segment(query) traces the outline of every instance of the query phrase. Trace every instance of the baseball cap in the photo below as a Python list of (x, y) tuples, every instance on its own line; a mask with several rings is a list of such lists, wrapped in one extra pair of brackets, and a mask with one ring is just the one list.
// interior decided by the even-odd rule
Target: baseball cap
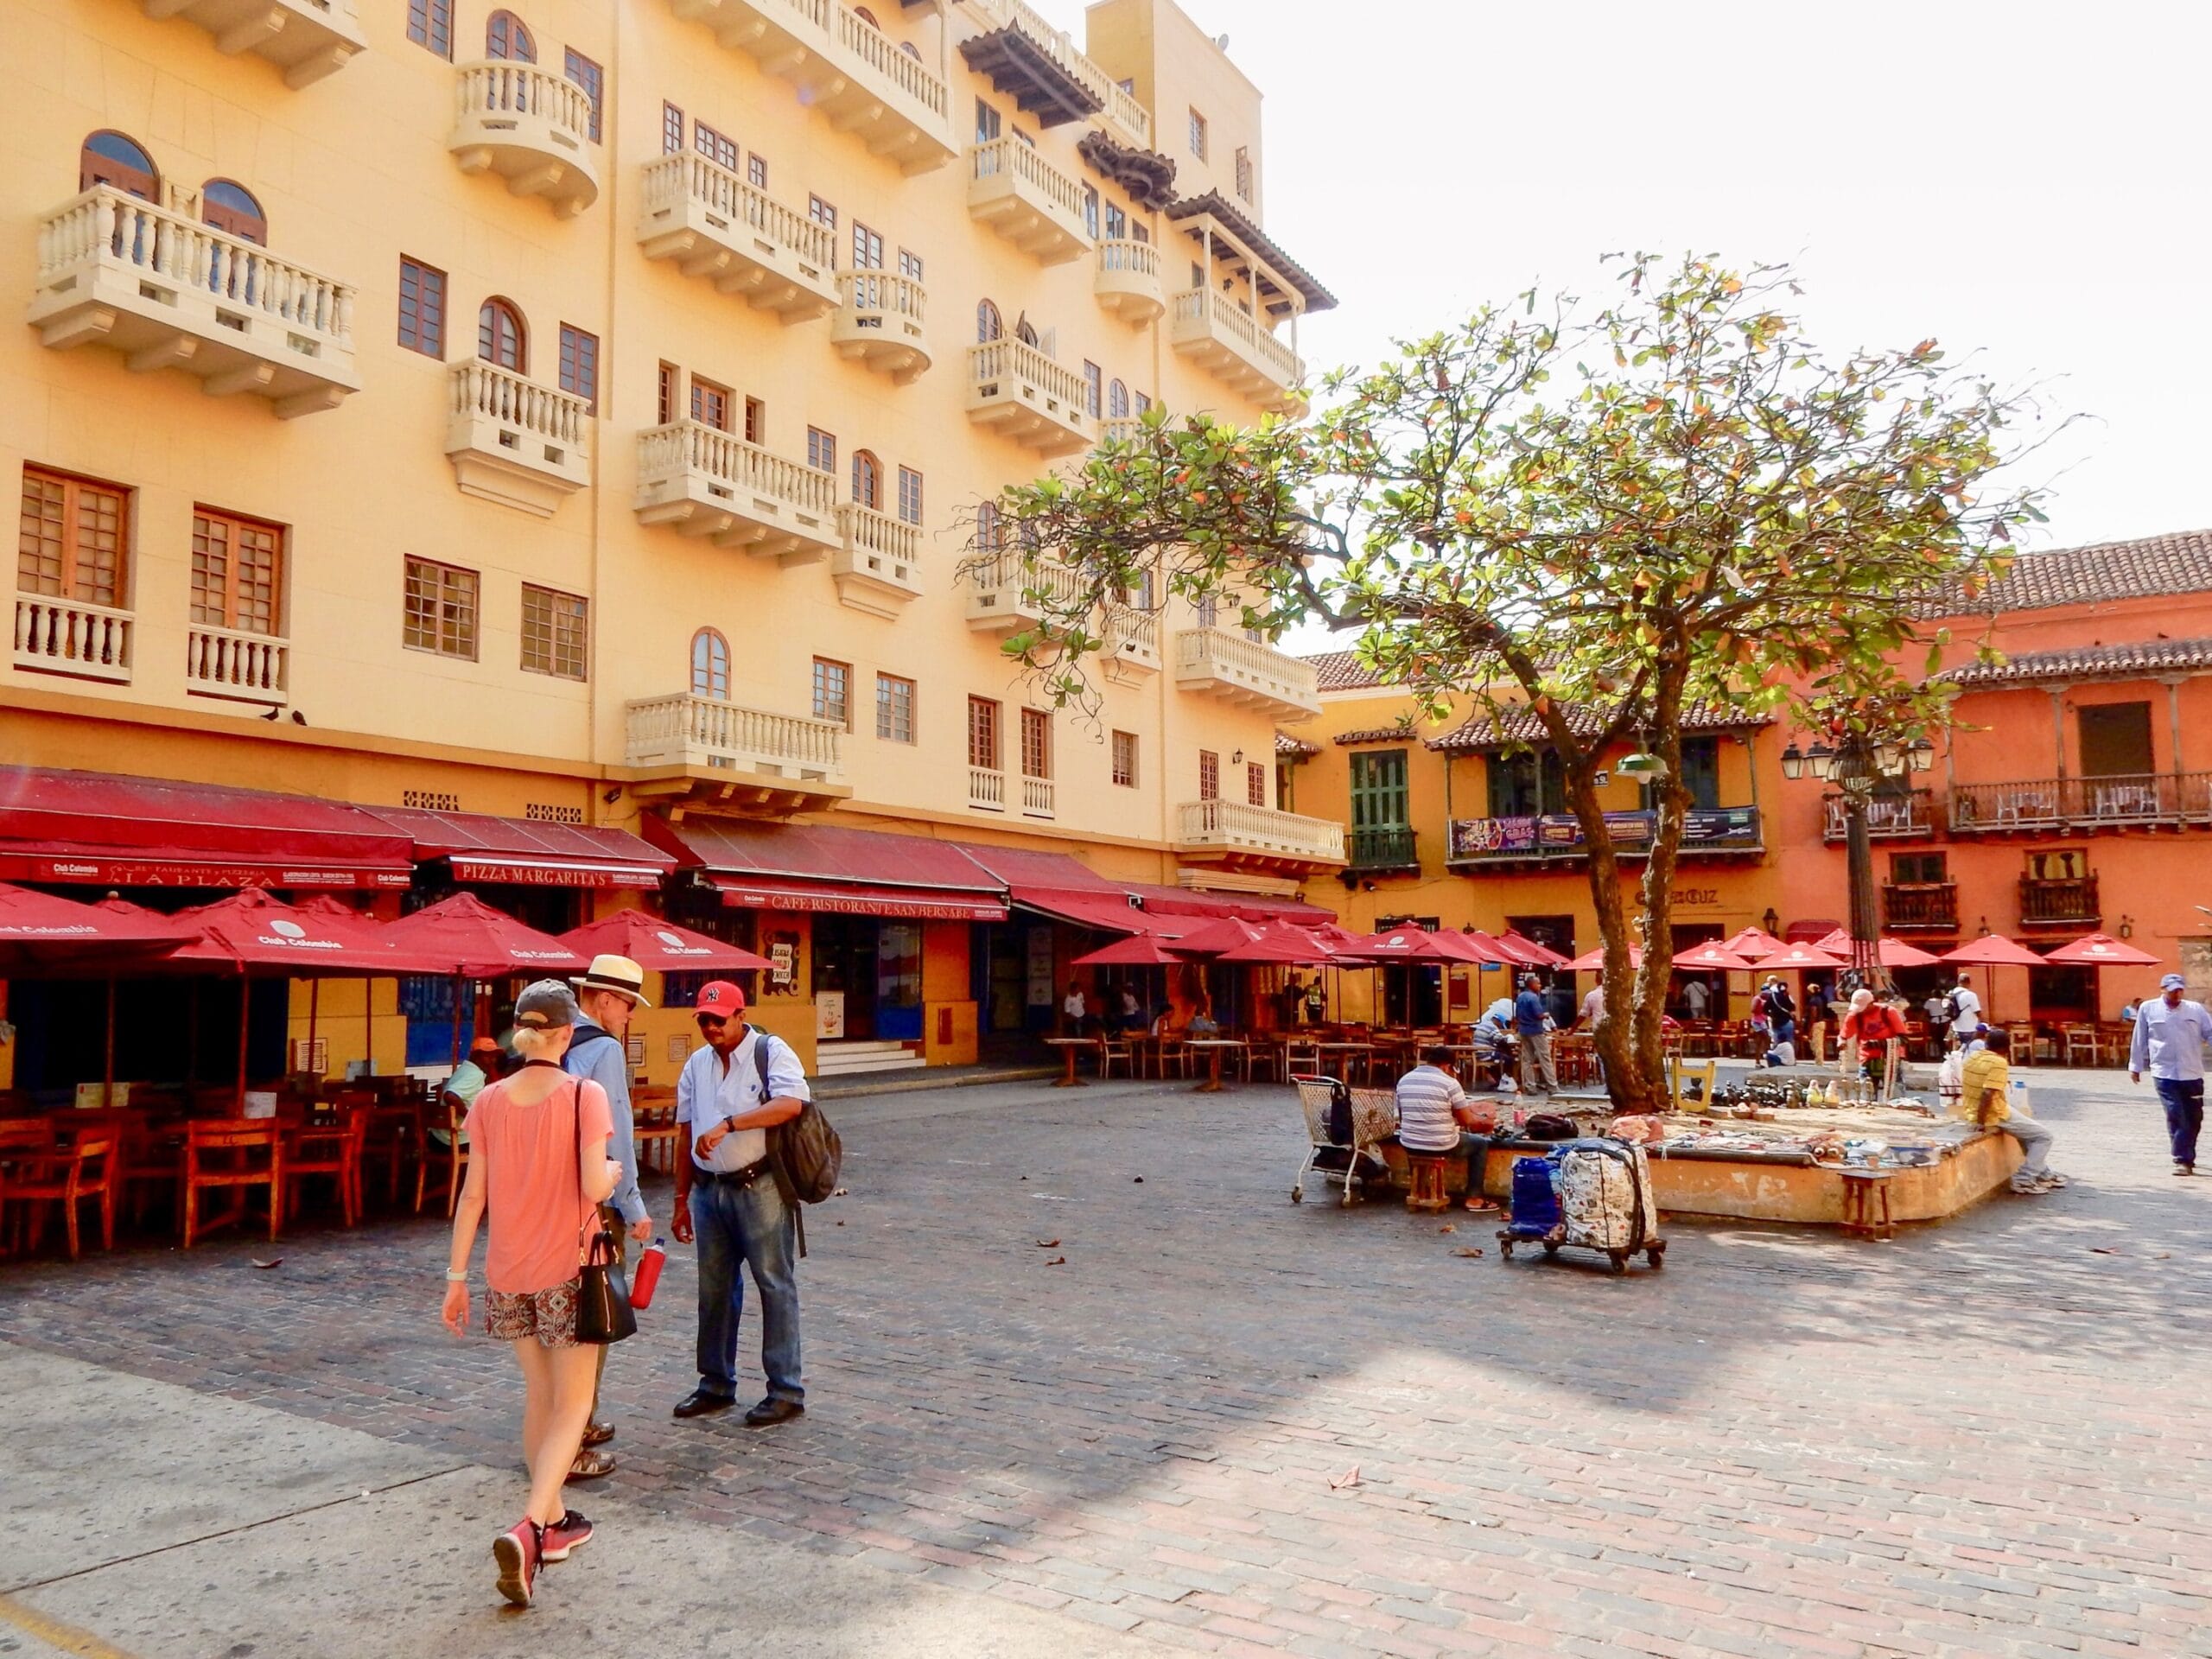
[(698, 993), (695, 1005), (695, 1015), (703, 1014), (728, 1018), (741, 1014), (747, 1006), (744, 991), (734, 982), (715, 980), (703, 986)]
[(518, 1027), (536, 1030), (574, 1026), (581, 1020), (581, 1010), (569, 985), (560, 980), (550, 979), (532, 982), (518, 995), (515, 1006), (515, 1017)]
[(2187, 989), (2187, 982), (2184, 977), (2177, 973), (2169, 973), (2161, 979), (2160, 985), (2162, 990), (2173, 989)]
[(475, 1039), (471, 1044), (468, 1051), (471, 1055), (486, 1054), (496, 1055), (501, 1052), (500, 1045), (495, 1039), (489, 1036), (482, 1036)]

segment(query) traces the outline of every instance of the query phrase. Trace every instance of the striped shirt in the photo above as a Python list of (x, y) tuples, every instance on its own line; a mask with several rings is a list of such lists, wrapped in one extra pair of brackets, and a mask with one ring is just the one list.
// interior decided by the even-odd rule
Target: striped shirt
[(1457, 1078), (1438, 1067), (1423, 1063), (1401, 1077), (1395, 1090), (1399, 1144), (1410, 1151), (1430, 1152), (1451, 1151), (1459, 1147), (1460, 1130), (1452, 1109), (1466, 1104), (1466, 1096)]

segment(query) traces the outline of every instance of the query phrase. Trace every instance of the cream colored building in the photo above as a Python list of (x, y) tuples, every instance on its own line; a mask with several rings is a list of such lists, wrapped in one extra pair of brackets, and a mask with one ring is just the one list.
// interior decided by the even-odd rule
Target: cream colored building
[[(1264, 232), (1261, 92), (1170, 0), (1103, 0), (1081, 46), (1015, 0), (17, 0), (0, 12), (0, 50), (16, 67), (1, 179), (17, 328), (0, 346), (0, 465), (23, 480), (25, 512), (0, 761), (37, 776), (70, 770), (309, 794), (360, 805), (641, 832), (690, 872), (684, 915), (795, 948), (792, 981), (764, 1000), (766, 1022), (807, 1041), (824, 950), (849, 985), (868, 947), (826, 867), (789, 870), (782, 897), (750, 903), (694, 855), (700, 825), (811, 824), (1069, 855), (1109, 881), (1285, 895), (1344, 859), (1340, 826), (1281, 811), (1274, 795), (1274, 730), (1319, 712), (1311, 664), (1178, 608), (1108, 618), (1116, 653), (1096, 727), (1044, 709), (999, 650), (1020, 620), (1023, 585), (957, 582), (975, 504), (1004, 485), (1081, 457), (1148, 403), (1248, 419), (1299, 408), (1298, 315), (1333, 301)], [(887, 1038), (933, 1061), (970, 1058), (1012, 949), (978, 925), (923, 915), (918, 1014)], [(0, 804), (0, 878), (133, 884), (46, 861)], [(660, 894), (579, 878), (569, 918)], [(647, 1069), (667, 1071), (683, 1018), (658, 1014)], [(379, 1065), (407, 1039), (396, 1012), (377, 1037)]]

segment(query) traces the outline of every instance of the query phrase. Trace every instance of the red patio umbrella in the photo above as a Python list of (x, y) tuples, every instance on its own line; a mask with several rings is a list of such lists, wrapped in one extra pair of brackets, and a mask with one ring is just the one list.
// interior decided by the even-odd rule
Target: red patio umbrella
[[(1575, 972), (1603, 970), (1606, 965), (1605, 950), (1603, 945), (1561, 964), (1567, 971)], [(1640, 969), (1644, 954), (1643, 947), (1632, 944), (1629, 950), (1631, 970)]]
[(1123, 938), (1071, 960), (1071, 966), (1147, 966), (1180, 965), (1192, 959), (1156, 935), (1141, 933)]
[(1840, 969), (1848, 965), (1847, 962), (1806, 943), (1799, 942), (1789, 944), (1762, 958), (1755, 964), (1757, 971), (1797, 971)]
[[(1884, 936), (1877, 939), (1877, 959), (1881, 966), (1888, 968), (1929, 966), (1940, 961), (1936, 956), (1892, 937)], [(1847, 957), (1853, 943), (1847, 930), (1838, 929), (1816, 942), (1814, 948)]]
[(1260, 925), (1230, 916), (1198, 924), (1173, 938), (1173, 948), (1187, 956), (1215, 956), (1249, 943), (1262, 934)]
[(1258, 938), (1220, 955), (1216, 960), (1226, 963), (1287, 966), (1324, 965), (1338, 960), (1338, 955), (1306, 931), (1287, 924), (1275, 924), (1265, 928)]
[(1785, 949), (1783, 942), (1758, 926), (1747, 926), (1721, 943), (1722, 948), (1739, 957), (1755, 959), (1768, 956)]
[(1568, 959), (1565, 955), (1515, 930), (1510, 930), (1497, 937), (1499, 943), (1518, 953), (1522, 961), (1532, 966), (1562, 967)]
[(1710, 971), (1751, 971), (1753, 963), (1717, 942), (1708, 942), (1676, 953), (1671, 959), (1672, 965), (1680, 969)]
[(542, 932), (491, 906), (470, 893), (459, 893), (383, 927), (385, 945), (441, 962), (443, 972), (467, 978), (486, 979), (524, 975), (543, 977), (580, 973), (588, 964), (588, 958), (560, 938)]
[(120, 901), (89, 905), (0, 882), (0, 978), (73, 968), (96, 967), (107, 959), (164, 952), (188, 943), (193, 933), (156, 912)]
[(1967, 965), (2042, 967), (2050, 959), (2002, 935), (1990, 934), (1941, 956), (1940, 961)]
[(2142, 950), (2104, 933), (2097, 931), (2060, 946), (2041, 959), (2044, 963), (2056, 965), (2123, 966), (2141, 967), (2157, 965), (2164, 959)]
[(584, 957), (609, 953), (626, 957), (648, 970), (663, 972), (726, 971), (772, 971), (775, 964), (763, 955), (651, 916), (639, 909), (627, 909), (558, 935), (560, 942)]
[(1485, 960), (1478, 948), (1464, 941), (1465, 937), (1448, 931), (1433, 933), (1410, 924), (1363, 938), (1338, 950), (1340, 960), (1379, 964), (1399, 962), (1471, 963)]

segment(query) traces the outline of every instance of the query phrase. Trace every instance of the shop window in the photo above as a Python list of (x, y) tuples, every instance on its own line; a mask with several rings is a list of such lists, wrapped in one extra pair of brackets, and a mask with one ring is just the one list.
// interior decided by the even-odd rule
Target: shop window
[(281, 526), (201, 506), (195, 509), (191, 548), (191, 620), (195, 624), (270, 636), (282, 632), (281, 586), (286, 534)]
[(257, 200), (245, 188), (228, 179), (209, 179), (201, 189), (201, 214), (203, 222), (214, 228), (258, 246), (266, 246), (268, 233), (266, 217)]
[(585, 598), (526, 583), (522, 588), (521, 667), (525, 671), (580, 681), (587, 677), (588, 609)]
[(1001, 705), (995, 700), (972, 696), (968, 700), (968, 748), (969, 766), (995, 772), (1001, 768), (999, 721)]
[(519, 308), (503, 297), (494, 296), (485, 301), (480, 308), (479, 354), (480, 359), (520, 374), (527, 374), (527, 333)]
[(442, 359), (446, 302), (446, 273), (421, 262), (403, 256), (400, 263), (397, 342), (402, 347)]
[(850, 664), (816, 657), (811, 664), (812, 710), (815, 717), (850, 730)]
[(25, 594), (115, 608), (128, 606), (127, 567), (130, 493), (124, 488), (36, 467), (24, 467), (19, 534), (18, 590)]
[(1111, 779), (1115, 785), (1133, 788), (1138, 785), (1138, 739), (1135, 734), (1116, 730), (1111, 734)]
[(1199, 799), (1214, 800), (1219, 798), (1220, 781), (1220, 763), (1218, 754), (1211, 751), (1200, 751), (1198, 756)]
[(912, 745), (915, 739), (914, 716), (916, 686), (912, 679), (880, 673), (877, 676), (876, 735), (880, 740)]
[(588, 137), (594, 143), (601, 141), (602, 129), (604, 71), (596, 62), (570, 49), (565, 53), (565, 77), (582, 88), (586, 94), (589, 107)]
[(595, 335), (563, 323), (560, 329), (559, 386), (585, 400), (591, 414), (597, 415), (597, 385), (599, 341)]
[(410, 556), (406, 562), (404, 644), (410, 648), (473, 661), (478, 657), (480, 575), (476, 571)]
[(151, 156), (137, 141), (114, 130), (96, 131), (86, 139), (80, 149), (79, 190), (105, 183), (148, 201), (160, 200), (160, 175)]
[(730, 649), (727, 639), (717, 629), (702, 628), (695, 633), (691, 645), (691, 694), (696, 696), (726, 702), (730, 696)]
[(449, 60), (453, 56), (453, 0), (408, 0), (407, 38)]
[(487, 20), (486, 55), (488, 59), (536, 63), (537, 60), (534, 39), (526, 26), (511, 10), (494, 10)]

